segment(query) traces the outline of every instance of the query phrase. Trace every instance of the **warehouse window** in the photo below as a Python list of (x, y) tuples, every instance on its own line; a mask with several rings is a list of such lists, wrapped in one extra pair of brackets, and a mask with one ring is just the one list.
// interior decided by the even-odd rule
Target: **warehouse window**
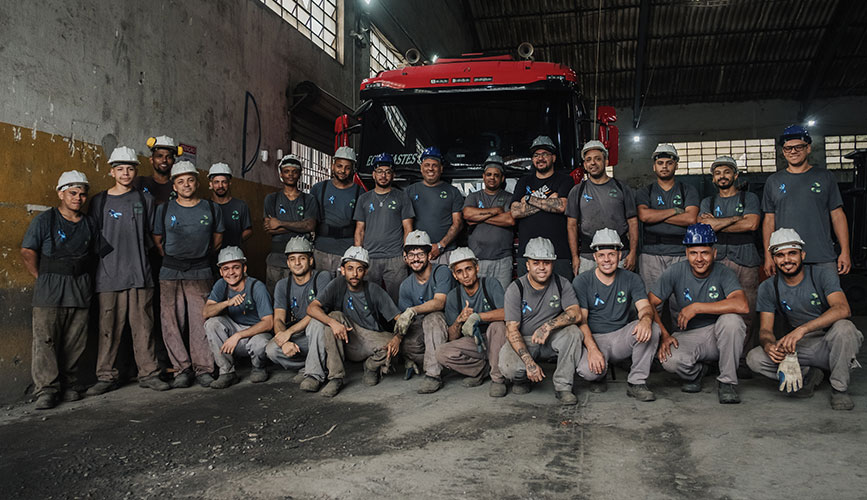
[(298, 188), (307, 191), (317, 182), (330, 178), (331, 173), (332, 156), (300, 143), (293, 141), (291, 144), (294, 154), (300, 158), (302, 163), (302, 174)]
[(845, 155), (857, 149), (867, 149), (867, 135), (849, 135), (845, 136), (825, 136), (825, 158), (827, 169), (849, 169), (853, 168), (852, 160), (845, 158)]
[(699, 141), (694, 142), (676, 143), (674, 145), (678, 151), (680, 158), (677, 174), (682, 175), (699, 175), (708, 173), (708, 168), (715, 158), (722, 155), (731, 156), (736, 160), (740, 171), (753, 172), (776, 172), (776, 164), (775, 159), (776, 155), (774, 139), (748, 139), (741, 140)]
[(371, 25), (370, 36), (370, 75), (375, 76), (381, 71), (394, 69), (401, 65), (406, 64), (404, 57), (394, 46), (375, 26)]
[(338, 5), (339, 0), (259, 0), (267, 6), (333, 58), (340, 60), (339, 40), (340, 12)]

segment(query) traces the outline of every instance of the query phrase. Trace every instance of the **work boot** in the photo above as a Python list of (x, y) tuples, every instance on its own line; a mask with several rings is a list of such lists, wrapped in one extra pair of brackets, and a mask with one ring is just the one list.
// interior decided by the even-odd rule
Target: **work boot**
[(416, 363), (408, 359), (405, 364), (405, 377), (404, 375), (405, 380), (409, 380), (415, 375), (420, 374), (420, 370)]
[(486, 366), (477, 376), (473, 377), (465, 377), (462, 381), (462, 385), (468, 388), (480, 386), (483, 382), (485, 378), (489, 375), (490, 369)]
[(688, 393), (696, 393), (701, 392), (702, 388), (702, 380), (704, 376), (708, 373), (709, 369), (708, 365), (701, 363), (701, 369), (699, 375), (694, 380), (685, 382), (682, 384), (681, 391)]
[(810, 368), (807, 372), (803, 379), (803, 384), (801, 389), (792, 393), (791, 396), (799, 398), (809, 398), (813, 396), (815, 389), (821, 382), (824, 376), (822, 370), (815, 368)]
[(41, 393), (37, 398), (35, 404), (35, 410), (42, 410), (54, 408), (56, 405), (56, 401), (53, 393)]
[(116, 381), (104, 381), (100, 380), (86, 391), (86, 396), (97, 396), (116, 389), (117, 385)]
[(838, 391), (832, 387), (831, 397), (830, 401), (832, 410), (851, 410), (854, 408), (854, 404), (850, 396), (847, 391)]
[(343, 378), (336, 378), (334, 379), (330, 379), (320, 393), (324, 397), (332, 398), (338, 394), (343, 385)]
[(737, 404), (741, 402), (741, 401), (737, 392), (734, 384), (718, 382), (718, 398), (720, 404)]
[(65, 402), (71, 402), (80, 400), (82, 398), (81, 394), (77, 391), (73, 389), (66, 389), (62, 391), (60, 399)]
[(291, 379), (291, 383), (295, 384), (299, 384), (303, 382), (306, 377), (303, 367), (302, 369), (298, 371), (296, 375)]
[(193, 372), (188, 369), (176, 375), (174, 379), (171, 384), (171, 388), (187, 388), (191, 387), (194, 380)]
[(362, 379), (363, 383), (368, 386), (374, 386), (378, 384), (380, 380), (380, 375), (378, 370), (369, 370), (365, 365)]
[(743, 380), (752, 379), (754, 375), (752, 371), (748, 366), (745, 359), (739, 359), (739, 364), (737, 368), (737, 376), (739, 380)]
[(321, 382), (312, 377), (307, 377), (305, 376), (299, 387), (302, 391), (309, 392), (317, 392), (320, 388)]
[(163, 381), (157, 376), (153, 376), (139, 380), (139, 387), (151, 389), (157, 391), (163, 391), (170, 390), (171, 386), (167, 383)]
[(607, 392), (608, 387), (607, 386), (607, 382), (604, 378), (597, 381), (591, 381), (589, 384), (589, 389), (591, 393), (603, 393)]
[(489, 392), (489, 397), (499, 398), (504, 397), (507, 393), (507, 387), (505, 383), (491, 381)]
[(531, 386), (529, 382), (525, 381), (519, 382), (514, 382), (512, 386), (512, 393), (516, 395), (520, 395), (527, 394), (531, 392)]
[(269, 377), (267, 370), (263, 368), (253, 368), (251, 372), (250, 379), (251, 383), (259, 383), (267, 381)]
[(211, 373), (204, 373), (196, 376), (196, 381), (200, 386), (205, 387), (210, 387), (215, 380)]
[(650, 390), (646, 384), (633, 384), (627, 383), (627, 396), (632, 397), (638, 400), (638, 401), (647, 402), (655, 401), (655, 397), (654, 393)]
[(562, 406), (569, 406), (576, 405), (578, 401), (577, 397), (570, 391), (555, 391), (555, 396), (560, 402)]
[(212, 381), (209, 385), (210, 388), (215, 389), (222, 389), (227, 388), (234, 384), (239, 382), (239, 378), (235, 372), (229, 372), (227, 373), (222, 373), (217, 379)]
[(418, 388), (417, 393), (422, 394), (428, 394), (433, 393), (439, 390), (443, 385), (441, 378), (425, 375)]

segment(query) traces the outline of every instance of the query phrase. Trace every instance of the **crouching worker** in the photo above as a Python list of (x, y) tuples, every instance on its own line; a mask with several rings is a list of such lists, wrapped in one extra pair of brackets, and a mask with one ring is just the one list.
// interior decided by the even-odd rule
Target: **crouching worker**
[(450, 254), (449, 266), (459, 285), (447, 294), (445, 309), (445, 318), (448, 325), (448, 341), (437, 348), (436, 359), (439, 364), (467, 376), (462, 382), (465, 387), (479, 386), (489, 374), (491, 378), (490, 397), (503, 397), (506, 393), (505, 380), (499, 370), (499, 354), (505, 343), (504, 302), (504, 290), (497, 278), (479, 278), (479, 262), (472, 250), (461, 246)]
[[(771, 233), (769, 248), (777, 271), (774, 277), (766, 280), (759, 286), (756, 310), (760, 312), (760, 346), (750, 351), (746, 361), (753, 371), (780, 381), (779, 389), (798, 397), (810, 397), (823, 378), (823, 370), (830, 370), (831, 406), (833, 410), (850, 410), (855, 406), (847, 391), (850, 378), (850, 370), (861, 365), (855, 360), (863, 341), (863, 335), (849, 319), (851, 313), (848, 301), (840, 286), (837, 273), (822, 266), (804, 266), (804, 242), (794, 229), (782, 228)], [(781, 319), (783, 336), (779, 340), (774, 335), (775, 313)]]
[(443, 313), (447, 295), (453, 285), (452, 276), (446, 265), (433, 263), (430, 259), (432, 247), (431, 240), (425, 231), (415, 230), (408, 235), (405, 242), (403, 254), (407, 264), (412, 272), (400, 285), (398, 307), (403, 311), (397, 321), (396, 332), (405, 336), (402, 346), (402, 352), (406, 365), (406, 379), (411, 378), (414, 372), (418, 374), (418, 366), (422, 364), (425, 375), (419, 386), (417, 393), (434, 393), (442, 387), (441, 375), (442, 367), (436, 360), (436, 349), (448, 340), (446, 319)]
[[(313, 378), (303, 378), (303, 371), (309, 351), (309, 343), (306, 330), (311, 320), (306, 311), (309, 305), (331, 280), (331, 273), (323, 270), (314, 270), (313, 245), (308, 239), (302, 236), (295, 236), (287, 242), (285, 249), (290, 276), (277, 282), (274, 298), (274, 309), (275, 335), (266, 348), (266, 354), (271, 361), (285, 369), (299, 370), (300, 379), (293, 382), (301, 384), (301, 390), (316, 392), (319, 388), (320, 382)], [(318, 351), (313, 354), (324, 362), (324, 347), (320, 341)]]
[(718, 396), (720, 404), (735, 404), (741, 402), (736, 390), (738, 362), (743, 349), (746, 327), (741, 315), (746, 314), (749, 309), (745, 295), (734, 271), (723, 265), (715, 265), (716, 251), (713, 245), (718, 241), (710, 225), (698, 223), (688, 226), (683, 240), (686, 250), (686, 261), (678, 262), (665, 270), (648, 295), (654, 309), (670, 296), (677, 311), (675, 332), (671, 335), (662, 327), (658, 351), (658, 357), (666, 371), (678, 374), (683, 381), (681, 391), (689, 393), (701, 392), (701, 379), (709, 370), (705, 362), (717, 361), (719, 365)]
[[(312, 318), (307, 329), (312, 352), (322, 341), (326, 353), (327, 383), (320, 393), (325, 397), (334, 397), (342, 387), (345, 375), (344, 360), (364, 362), (363, 382), (372, 387), (380, 381), (380, 374), (388, 371), (392, 359), (400, 350), (402, 336), (390, 332), (390, 326), (397, 318), (400, 312), (386, 291), (378, 285), (363, 281), (369, 265), (368, 251), (360, 247), (352, 246), (344, 253), (339, 271), (341, 275), (330, 282), (308, 306), (307, 314)], [(308, 356), (304, 376), (313, 378), (321, 383), (326, 377), (325, 371), (315, 356)]]
[(26, 269), (36, 280), (33, 297), (32, 324), (33, 331), (31, 371), (36, 399), (35, 409), (52, 409), (59, 399), (63, 401), (75, 401), (81, 398), (78, 385), (78, 363), (86, 345), (89, 308), (93, 291), (93, 284), (90, 270), (97, 239), (96, 225), (81, 210), (87, 198), (89, 184), (85, 175), (77, 171), (67, 171), (60, 176), (56, 189), (60, 202), (58, 207), (49, 209), (35, 217), (27, 229), (21, 247), (22, 259)]
[(240, 378), (235, 374), (234, 356), (249, 357), (252, 363), (251, 382), (258, 383), (268, 379), (266, 368), (267, 358), (265, 353), (266, 347), (273, 336), (273, 312), (267, 288), (261, 281), (246, 275), (246, 259), (239, 247), (226, 247), (219, 252), (217, 265), (222, 278), (217, 281), (211, 291), (203, 310), (205, 332), (215, 360), (220, 372), (218, 378), (209, 385), (213, 389), (224, 389), (238, 382)]
[(530, 392), (530, 382), (539, 383), (547, 376), (535, 360), (556, 358), (556, 368), (553, 377), (555, 395), (562, 405), (577, 405), (577, 398), (572, 391), (574, 376), (581, 351), (583, 336), (577, 325), (581, 320), (581, 311), (575, 294), (568, 280), (553, 272), (554, 263), (557, 259), (553, 244), (547, 238), (537, 237), (527, 243), (525, 251), (527, 274), (514, 281), (505, 292), (504, 314), (509, 344), (501, 348), (499, 363), (501, 374), (513, 383), (512, 392), (517, 395)]
[[(584, 349), (576, 372), (583, 378), (591, 382), (591, 392), (604, 392), (607, 388), (605, 380), (609, 364), (631, 358), (632, 364), (627, 380), (627, 395), (646, 402), (655, 400), (655, 396), (646, 383), (659, 340), (660, 330), (654, 319), (653, 309), (648, 299), (645, 286), (639, 275), (618, 267), (621, 257), (623, 244), (616, 230), (605, 228), (596, 232), (590, 245), (596, 265), (595, 271), (579, 274), (573, 281), (573, 287), (577, 296), (584, 322), (580, 326), (583, 333)], [(630, 322), (629, 317), (633, 306), (639, 319)]]

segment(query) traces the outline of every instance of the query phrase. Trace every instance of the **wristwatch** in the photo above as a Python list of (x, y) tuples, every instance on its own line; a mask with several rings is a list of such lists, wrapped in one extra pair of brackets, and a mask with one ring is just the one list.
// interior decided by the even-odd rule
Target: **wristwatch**
[(437, 243), (436, 245), (438, 249), (439, 252), (442, 253), (445, 247), (440, 243)]

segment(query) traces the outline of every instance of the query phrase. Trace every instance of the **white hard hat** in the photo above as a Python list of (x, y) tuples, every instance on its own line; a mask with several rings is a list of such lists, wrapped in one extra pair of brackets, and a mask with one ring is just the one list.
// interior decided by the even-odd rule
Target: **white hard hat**
[(542, 237), (531, 238), (527, 244), (525, 249), (524, 256), (525, 258), (537, 260), (556, 260), (557, 258), (552, 242), (549, 239)]
[(737, 162), (733, 157), (724, 155), (722, 156), (718, 156), (712, 163), (710, 168), (711, 174), (716, 166), (729, 166), (736, 174), (738, 171)]
[(278, 170), (284, 166), (290, 165), (295, 166), (299, 168), (302, 168), (301, 160), (295, 155), (290, 153), (284, 156), (280, 161), (278, 168)]
[(504, 171), (504, 162), (502, 157), (495, 153), (490, 154), (484, 163), (484, 168), (493, 167), (497, 168), (501, 171)]
[(530, 154), (534, 153), (537, 149), (544, 149), (556, 154), (556, 147), (550, 137), (540, 135), (534, 139), (531, 145), (530, 150)]
[(162, 136), (150, 137), (146, 142), (148, 148), (152, 151), (157, 148), (168, 149), (180, 156), (183, 152), (183, 148), (175, 145), (175, 140), (171, 137), (163, 135)]
[(609, 228), (604, 228), (597, 231), (596, 232), (590, 245), (590, 249), (596, 250), (600, 247), (615, 247), (619, 249), (623, 249), (623, 243), (617, 231)]
[(780, 228), (773, 232), (770, 237), (768, 250), (772, 255), (780, 251), (793, 248), (803, 250), (805, 243), (794, 229), (788, 228)]
[(302, 236), (295, 236), (288, 241), (285, 247), (284, 253), (288, 255), (288, 254), (293, 253), (313, 253), (313, 246), (311, 242), (306, 238)]
[(140, 163), (134, 149), (128, 147), (120, 146), (114, 149), (111, 154), (108, 163), (113, 166), (116, 164), (128, 164), (139, 165)]
[(369, 265), (369, 254), (367, 250), (359, 246), (350, 246), (345, 252), (341, 260), (341, 266), (348, 261), (351, 260), (357, 261), (367, 266)]
[(82, 185), (89, 188), (89, 183), (85, 174), (76, 170), (69, 171), (63, 172), (60, 176), (57, 183), (56, 190), (63, 191), (75, 185)]
[(181, 161), (174, 164), (171, 170), (171, 177), (173, 181), (177, 176), (187, 174), (192, 174), (197, 177), (198, 176), (198, 172), (194, 164), (188, 161)]
[(477, 257), (471, 249), (467, 247), (458, 247), (450, 254), (448, 263), (449, 267), (451, 267), (460, 262), (467, 260), (472, 260), (478, 262)]
[(432, 244), (429, 235), (425, 231), (419, 230), (414, 230), (408, 234), (404, 244), (404, 248), (418, 246), (432, 246)]
[(210, 178), (216, 175), (224, 175), (232, 178), (232, 172), (230, 168), (226, 163), (218, 162), (211, 166), (208, 173), (208, 177)]
[(239, 247), (235, 246), (229, 246), (220, 250), (217, 261), (217, 265), (221, 266), (226, 263), (235, 261), (239, 261), (243, 263), (247, 260), (243, 252)]
[(593, 140), (586, 142), (581, 151), (581, 156), (583, 160), (586, 153), (591, 150), (598, 150), (602, 151), (604, 158), (608, 159), (608, 150), (601, 141), (596, 140)]
[(679, 156), (677, 151), (674, 145), (663, 143), (659, 143), (652, 155), (652, 160), (656, 161), (655, 160), (661, 157), (664, 158), (672, 158), (675, 162), (679, 162)]
[(355, 163), (357, 159), (355, 151), (350, 147), (346, 146), (342, 146), (336, 150), (333, 156), (334, 159), (343, 159), (348, 160)]

